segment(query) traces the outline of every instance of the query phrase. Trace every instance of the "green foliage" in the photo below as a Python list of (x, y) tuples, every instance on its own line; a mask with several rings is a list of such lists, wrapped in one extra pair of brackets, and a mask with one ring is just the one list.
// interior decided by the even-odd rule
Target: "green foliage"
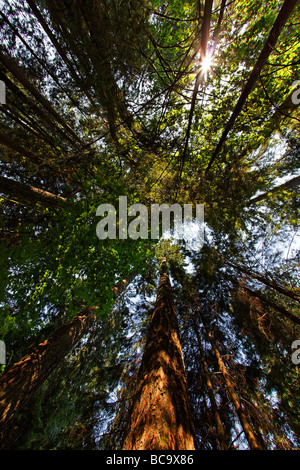
[[(1, 48), (8, 61), (0, 61), (0, 79), (6, 82), (7, 106), (1, 106), (0, 169), (4, 176), (25, 184), (30, 194), (8, 195), (1, 189), (0, 270), (0, 338), (7, 343), (8, 368), (85, 306), (98, 306), (98, 324), (35, 395), (32, 400), (18, 417), (12, 445), (16, 448), (119, 448), (129, 401), (158, 282), (159, 264), (166, 255), (178, 308), (195, 420), (204, 413), (204, 395), (198, 384), (198, 364), (190, 345), (197, 343), (189, 318), (197, 300), (215, 334), (241, 395), (252, 404), (247, 411), (252, 425), (267, 447), (291, 448), (299, 446), (299, 409), (298, 370), (288, 358), (291, 339), (299, 336), (298, 328), (271, 306), (245, 295), (237, 297), (243, 285), (263, 293), (268, 300), (299, 316), (296, 302), (225, 265), (228, 260), (271, 278), (283, 287), (299, 293), (299, 255), (297, 251), (299, 206), (298, 188), (276, 189), (279, 180), (299, 174), (299, 107), (291, 102), (292, 83), (299, 76), (299, 3), (291, 15), (209, 173), (204, 173), (282, 6), (280, 1), (240, 0), (233, 2), (213, 2), (208, 48), (213, 52), (212, 66), (200, 84), (190, 122), (191, 130), (186, 141), (196, 75), (200, 70), (199, 48), (203, 26), (203, 2), (171, 0), (95, 1), (30, 0), (0, 3)], [(206, 240), (200, 254), (170, 240), (99, 240), (96, 235), (96, 208), (104, 202), (117, 206), (119, 196), (127, 195), (128, 204), (179, 203), (205, 203)], [(216, 389), (230, 443), (242, 447), (248, 444), (237, 438), (239, 428), (218, 374), (212, 350), (204, 348)], [(112, 286), (137, 269), (140, 275), (133, 285), (133, 300), (125, 296), (115, 306)], [(200, 448), (213, 448), (211, 433), (202, 420), (196, 431)], [(29, 188), (38, 188), (51, 194), (42, 204)], [(264, 199), (252, 204), (250, 198), (269, 190)], [(53, 194), (66, 199), (66, 204), (53, 205)], [(118, 404), (111, 406), (111, 395)]]

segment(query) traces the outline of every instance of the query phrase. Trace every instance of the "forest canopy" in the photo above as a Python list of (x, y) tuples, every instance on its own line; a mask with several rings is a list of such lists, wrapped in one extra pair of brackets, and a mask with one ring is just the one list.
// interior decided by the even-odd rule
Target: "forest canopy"
[[(166, 340), (156, 336), (158, 330), (165, 330), (168, 354), (176, 377), (168, 382), (187, 400), (180, 405), (187, 440), (177, 441), (178, 421), (167, 430), (163, 416), (161, 426), (171, 437), (166, 446), (193, 445), (196, 450), (300, 449), (300, 392), (299, 369), (300, 338), (299, 201), (300, 167), (299, 113), (300, 95), (300, 6), (298, 0), (113, 0), (0, 0), (0, 93), (0, 222), (0, 339), (6, 346), (0, 369), (0, 449), (118, 449), (137, 444), (139, 405), (149, 384), (141, 381), (141, 375), (154, 377), (156, 346)], [(120, 216), (119, 197), (138, 210), (128, 214), (128, 222), (134, 221), (142, 204), (149, 213), (148, 237), (125, 237), (121, 217), (116, 217), (116, 237), (101, 239), (97, 236), (97, 207), (109, 203)], [(195, 238), (197, 223), (183, 225), (185, 237), (176, 237), (175, 220), (171, 218), (170, 231), (151, 238), (151, 207), (163, 204), (204, 208), (204, 244)], [(170, 399), (164, 404), (172, 415)]]

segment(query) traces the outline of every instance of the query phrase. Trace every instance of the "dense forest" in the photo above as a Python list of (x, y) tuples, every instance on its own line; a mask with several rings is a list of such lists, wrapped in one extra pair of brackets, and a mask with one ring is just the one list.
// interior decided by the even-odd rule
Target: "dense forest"
[[(300, 450), (300, 279), (299, 258), (300, 112), (300, 4), (294, 0), (0, 0), (0, 74), (2, 97), (0, 108), (0, 227), (0, 339), (6, 350), (0, 366), (0, 448), (4, 450), (34, 449), (45, 450)], [(128, 214), (128, 223), (134, 223), (137, 237), (129, 237), (121, 216), (116, 218), (116, 237), (98, 237), (99, 205), (111, 204), (120, 216), (119, 196), (127, 196), (127, 206), (137, 208)], [(171, 213), (169, 231), (160, 226), (159, 237), (151, 237), (150, 207), (192, 204), (194, 218), (182, 221), (182, 237), (176, 234), (175, 218)], [(140, 205), (148, 209), (147, 237), (141, 235)], [(204, 206), (204, 224), (195, 217), (195, 207)], [(199, 243), (199, 229), (203, 234), (203, 243)]]

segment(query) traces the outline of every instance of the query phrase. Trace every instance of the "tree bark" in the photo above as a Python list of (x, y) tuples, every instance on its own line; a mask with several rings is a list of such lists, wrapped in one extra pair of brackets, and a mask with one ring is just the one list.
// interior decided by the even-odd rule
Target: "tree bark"
[(123, 450), (195, 450), (193, 427), (190, 408), (188, 391), (175, 307), (172, 296), (172, 291), (169, 278), (166, 272), (162, 272), (160, 279), (156, 303), (153, 313), (147, 340), (138, 376), (135, 394), (123, 443)]
[(223, 376), (225, 381), (228, 392), (235, 408), (242, 427), (246, 438), (249, 444), (251, 450), (258, 450), (261, 448), (259, 445), (252, 429), (244, 411), (237, 393), (231, 379), (220, 353), (212, 336), (203, 319), (203, 317), (199, 311), (199, 313), (208, 337), (217, 359), (219, 369)]
[(200, 337), (194, 313), (193, 312), (192, 316), (194, 328), (196, 335), (202, 364), (204, 372), (205, 380), (210, 401), (211, 405), (212, 415), (214, 420), (217, 436), (218, 443), (220, 450), (225, 450), (229, 448), (226, 442), (226, 436), (220, 416), (214, 393), (213, 386), (211, 380), (210, 374), (207, 363), (205, 358), (204, 351), (202, 346)]
[(71, 321), (57, 329), (50, 338), (41, 343), (8, 370), (4, 375), (0, 377), (0, 435), (5, 429), (10, 420), (16, 412), (29, 398), (36, 389), (43, 383), (76, 343), (89, 329), (93, 324), (95, 320), (95, 313), (96, 307), (84, 309)]
[(0, 192), (9, 196), (13, 198), (22, 203), (26, 203), (35, 204), (40, 203), (44, 206), (51, 208), (52, 207), (57, 207), (63, 205), (66, 201), (66, 199), (62, 197), (41, 189), (31, 186), (25, 184), (0, 175)]
[[(0, 377), (0, 437), (15, 414), (28, 400), (34, 391), (38, 389), (60, 363), (82, 336), (87, 333), (96, 320), (95, 312), (99, 307), (92, 307), (90, 308), (85, 308), (69, 322), (57, 329), (52, 336), (37, 346), (17, 363), (12, 366), (5, 374)], [(115, 293), (115, 300), (131, 281), (133, 281), (137, 272), (130, 274), (128, 279), (122, 281), (122, 288)]]

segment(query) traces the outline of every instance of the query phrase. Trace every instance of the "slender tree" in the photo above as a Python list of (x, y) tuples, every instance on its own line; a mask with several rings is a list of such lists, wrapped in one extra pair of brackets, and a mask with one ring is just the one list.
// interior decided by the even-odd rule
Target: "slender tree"
[(258, 450), (261, 448), (256, 437), (254, 433), (244, 410), (241, 404), (241, 402), (234, 385), (228, 372), (226, 366), (218, 349), (215, 341), (205, 322), (204, 323), (203, 315), (200, 313), (203, 324), (212, 347), (216, 356), (220, 372), (221, 372), (224, 378), (229, 395), (233, 403), (240, 421), (242, 427), (248, 442), (251, 450)]
[(199, 333), (197, 323), (194, 312), (192, 315), (194, 330), (196, 334), (198, 347), (200, 352), (201, 362), (203, 367), (204, 373), (204, 377), (206, 384), (211, 405), (212, 413), (216, 430), (217, 438), (220, 450), (224, 450), (228, 449), (228, 446), (226, 436), (219, 412), (218, 407), (215, 396), (211, 378), (208, 366), (205, 357), (204, 351), (201, 343), (201, 339)]
[(261, 201), (267, 199), (268, 196), (277, 192), (279, 192), (282, 190), (289, 190), (296, 189), (299, 187), (300, 183), (300, 176), (297, 176), (287, 181), (268, 190), (263, 192), (260, 194), (250, 199), (248, 203), (250, 205)]
[(3, 193), (18, 200), (20, 202), (33, 204), (40, 203), (44, 206), (49, 207), (55, 207), (63, 205), (66, 201), (66, 199), (60, 196), (38, 188), (24, 184), (24, 183), (2, 176), (0, 176), (0, 193)]
[(14, 75), (17, 80), (32, 94), (58, 123), (61, 124), (77, 143), (82, 143), (82, 141), (78, 135), (74, 131), (66, 122), (62, 116), (58, 113), (47, 99), (39, 91), (32, 82), (28, 79), (26, 75), (20, 67), (14, 62), (12, 58), (0, 51), (0, 61), (7, 69), (10, 73)]
[(268, 37), (246, 84), (236, 104), (229, 120), (225, 128), (213, 154), (204, 173), (207, 175), (209, 170), (219, 153), (227, 137), (242, 109), (248, 97), (255, 85), (259, 77), (260, 72), (265, 65), (271, 53), (275, 47), (277, 41), (282, 30), (297, 4), (297, 0), (285, 0), (280, 10)]
[(278, 292), (296, 301), (300, 302), (300, 296), (296, 289), (295, 291), (287, 288), (281, 285), (276, 281), (270, 278), (265, 275), (255, 272), (239, 264), (233, 263), (227, 260), (225, 263), (241, 272), (245, 273), (249, 278), (255, 279), (261, 282), (267, 286), (272, 288)]

